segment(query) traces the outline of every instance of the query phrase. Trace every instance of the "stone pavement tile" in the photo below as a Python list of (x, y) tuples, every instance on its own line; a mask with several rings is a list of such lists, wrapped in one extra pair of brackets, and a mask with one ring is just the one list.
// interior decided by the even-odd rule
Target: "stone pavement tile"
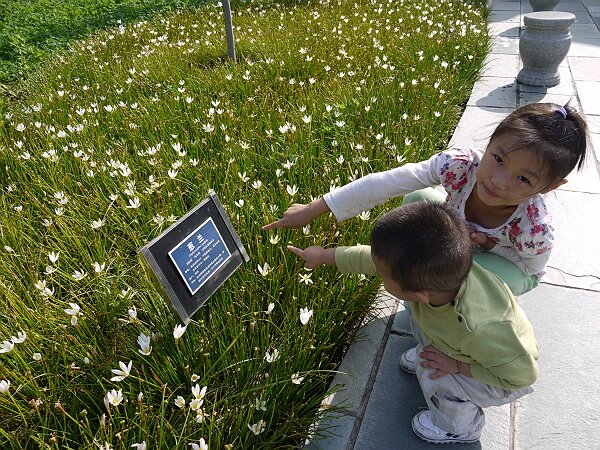
[(579, 38), (600, 38), (600, 32), (597, 27), (593, 22), (588, 24), (575, 24), (571, 27), (571, 31), (572, 37), (576, 39)]
[(584, 113), (592, 115), (600, 115), (600, 82), (594, 81), (575, 81), (576, 86)]
[(317, 426), (318, 431), (316, 437), (307, 445), (303, 448), (310, 450), (346, 450), (349, 441), (351, 436), (354, 425), (356, 419), (352, 416), (340, 414), (336, 412), (326, 412), (324, 416)]
[(514, 110), (514, 108), (480, 108), (476, 106), (467, 106), (450, 141), (450, 146), (486, 148), (490, 137), (497, 126), (504, 118)]
[(519, 55), (519, 37), (491, 36), (492, 47), (491, 54), (504, 54)]
[(518, 55), (507, 54), (490, 53), (486, 57), (481, 75), (483, 77), (496, 77), (514, 79), (515, 75), (520, 70), (520, 60)]
[(471, 96), (467, 104), (469, 106), (477, 106), (484, 109), (489, 108), (516, 108), (516, 82), (514, 78), (511, 79), (498, 77), (482, 77), (479, 81), (475, 83)]
[(586, 11), (586, 8), (584, 4), (579, 1), (571, 2), (566, 2), (563, 0), (555, 7), (555, 11), (570, 12)]
[(576, 37), (572, 39), (571, 46), (568, 53), (568, 56), (572, 56), (593, 57), (600, 58), (600, 39), (586, 38), (578, 38)]
[[(416, 376), (401, 371), (398, 365), (398, 355), (413, 346), (415, 342), (411, 339), (391, 335), (382, 362), (361, 426), (354, 448), (356, 450), (385, 450), (398, 449), (407, 450), (432, 448), (434, 446), (423, 441), (414, 434), (411, 425), (412, 417), (418, 412), (426, 407)], [(510, 406), (506, 406), (486, 409), (486, 424), (479, 443), (467, 445), (453, 444), (452, 449), (470, 449), (505, 450), (509, 448), (510, 430)]]
[(520, 33), (520, 29), (518, 23), (504, 22), (495, 22), (488, 24), (489, 36), (494, 36), (498, 35), (508, 37), (518, 37)]
[(578, 57), (567, 57), (573, 79), (579, 81), (600, 81), (600, 59), (596, 58)]
[(341, 388), (328, 400), (331, 405), (339, 406), (356, 414), (358, 410), (373, 367), (375, 363), (375, 359), (383, 339), (391, 315), (395, 312), (397, 300), (389, 296), (379, 296), (376, 301), (375, 311), (366, 324), (360, 328), (355, 339), (345, 355), (334, 379), (331, 383), (331, 387), (337, 386)]
[(520, 11), (521, 7), (519, 1), (500, 1), (498, 2), (494, 1), (491, 6), (493, 12), (494, 11)]
[(515, 23), (519, 24), (521, 19), (519, 10), (497, 10), (493, 7), (490, 16), (490, 22), (508, 22)]
[(558, 69), (560, 76), (560, 81), (558, 85), (551, 87), (532, 86), (518, 83), (518, 89), (520, 93), (529, 92), (527, 93), (548, 94), (570, 96), (575, 97), (575, 90), (572, 81), (572, 76), (567, 63), (560, 65)]
[(559, 105), (563, 105), (570, 101), (570, 105), (575, 105), (576, 100), (573, 96), (550, 93), (519, 92), (520, 107), (528, 104), (541, 102), (542, 103), (555, 103)]
[[(547, 271), (542, 280), (549, 283), (600, 291), (600, 258), (598, 258), (600, 246), (600, 236), (598, 232), (598, 226), (600, 214), (600, 193), (596, 192), (586, 193), (569, 191), (565, 188), (570, 184), (576, 184), (571, 182), (566, 184), (564, 189), (560, 188), (546, 195), (545, 201), (553, 216), (554, 238), (554, 246), (547, 267)], [(592, 191), (598, 191), (600, 184), (591, 187)]]
[(520, 297), (520, 303), (534, 327), (540, 349), (539, 374), (533, 393), (520, 399), (516, 419), (515, 449), (598, 449), (600, 441), (600, 399), (598, 383), (598, 374), (600, 370), (600, 328), (597, 321), (600, 316), (600, 293), (542, 284), (532, 291)]
[(409, 336), (413, 334), (412, 333), (410, 323), (410, 306), (404, 302), (400, 302), (391, 328), (391, 332), (394, 333), (405, 336)]

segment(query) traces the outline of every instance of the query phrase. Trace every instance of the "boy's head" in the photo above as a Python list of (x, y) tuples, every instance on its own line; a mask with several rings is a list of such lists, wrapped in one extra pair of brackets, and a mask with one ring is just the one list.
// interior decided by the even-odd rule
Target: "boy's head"
[(371, 253), (379, 275), (383, 279), (386, 290), (395, 296), (408, 300), (416, 301), (421, 298), (413, 294), (426, 291), (445, 292), (452, 292), (458, 289), (468, 274), (471, 267), (472, 254), (471, 243), (468, 229), (456, 212), (444, 204), (431, 202), (415, 202), (393, 209), (376, 222), (371, 233)]

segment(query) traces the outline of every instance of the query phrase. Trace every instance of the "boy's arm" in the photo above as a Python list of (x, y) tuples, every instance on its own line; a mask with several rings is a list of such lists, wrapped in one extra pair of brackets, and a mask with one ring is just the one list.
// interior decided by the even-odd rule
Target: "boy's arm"
[(325, 249), (321, 247), (315, 246), (308, 247), (304, 249), (297, 248), (290, 245), (288, 249), (305, 261), (305, 268), (312, 269), (324, 265), (334, 265), (343, 273), (353, 273), (369, 275), (376, 275), (374, 265), (371, 256), (370, 246), (362, 245), (351, 247), (341, 247)]
[(484, 383), (512, 390), (530, 386), (535, 382), (538, 373), (537, 360), (537, 346), (533, 333), (533, 329), (517, 331), (511, 322), (499, 322), (485, 326), (463, 339), (460, 344), (461, 351), (472, 359), (469, 363), (469, 369), (473, 378)]

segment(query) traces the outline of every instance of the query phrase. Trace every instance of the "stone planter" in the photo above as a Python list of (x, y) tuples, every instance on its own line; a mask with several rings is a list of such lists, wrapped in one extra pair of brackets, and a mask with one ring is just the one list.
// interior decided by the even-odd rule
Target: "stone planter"
[(526, 14), (523, 19), (525, 27), (519, 41), (519, 50), (523, 66), (517, 77), (518, 82), (529, 85), (550, 87), (559, 84), (560, 78), (558, 67), (567, 54), (571, 44), (570, 26), (575, 22), (574, 14), (563, 12), (546, 11)]
[(553, 11), (560, 1), (561, 0), (529, 0), (530, 5), (532, 6), (533, 12), (544, 11)]

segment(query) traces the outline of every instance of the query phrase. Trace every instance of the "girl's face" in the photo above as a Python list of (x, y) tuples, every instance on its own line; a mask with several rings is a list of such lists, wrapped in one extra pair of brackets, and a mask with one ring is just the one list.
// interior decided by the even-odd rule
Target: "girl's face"
[(538, 193), (545, 193), (559, 186), (562, 182), (548, 186), (546, 180), (546, 173), (538, 156), (534, 152), (530, 152), (525, 149), (512, 150), (518, 147), (518, 142), (512, 135), (504, 134), (494, 138), (489, 144), (481, 160), (477, 173), (476, 194), (484, 204), (494, 207), (503, 207), (516, 206)]

